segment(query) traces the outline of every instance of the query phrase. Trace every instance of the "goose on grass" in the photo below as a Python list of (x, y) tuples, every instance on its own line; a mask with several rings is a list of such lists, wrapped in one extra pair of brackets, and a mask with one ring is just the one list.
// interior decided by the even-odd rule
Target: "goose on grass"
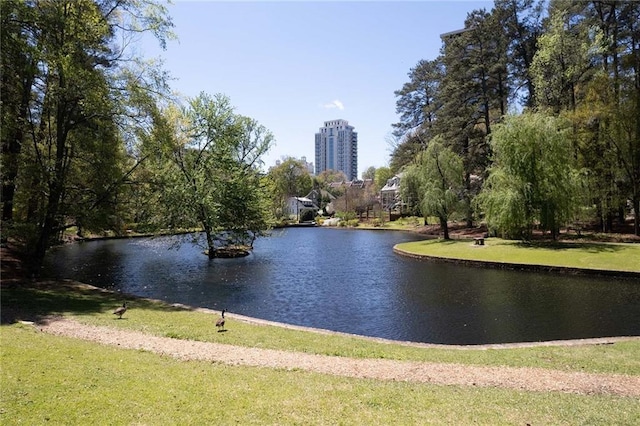
[(118, 319), (121, 319), (123, 314), (127, 311), (127, 308), (126, 301), (125, 301), (122, 306), (117, 308), (113, 313), (114, 315), (118, 315)]
[(221, 313), (221, 317), (218, 319), (217, 320), (215, 324), (218, 329), (219, 332), (225, 330), (224, 325), (225, 327), (225, 319), (224, 315), (226, 311), (226, 309), (223, 309)]

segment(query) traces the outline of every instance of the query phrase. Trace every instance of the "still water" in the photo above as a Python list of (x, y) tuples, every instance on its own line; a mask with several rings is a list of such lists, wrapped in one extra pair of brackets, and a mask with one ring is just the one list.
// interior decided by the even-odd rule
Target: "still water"
[(207, 259), (201, 248), (185, 243), (175, 248), (175, 237), (93, 241), (64, 246), (51, 250), (46, 259), (46, 274), (60, 278), (69, 278), (116, 291), (178, 303), (220, 310), (226, 307), (230, 312), (274, 321), (396, 340), (451, 344), (477, 344), (634, 335), (640, 335), (640, 284), (635, 280), (485, 269), (409, 259), (393, 253), (392, 248), (397, 243), (416, 240), (419, 236), (404, 232), (306, 228), (275, 230), (272, 236), (257, 240), (252, 254), (242, 259)]

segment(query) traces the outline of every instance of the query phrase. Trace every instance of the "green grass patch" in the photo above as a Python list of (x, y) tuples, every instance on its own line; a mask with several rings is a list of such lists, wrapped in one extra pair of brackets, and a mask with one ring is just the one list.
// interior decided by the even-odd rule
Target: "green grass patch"
[(370, 223), (364, 222), (360, 223), (359, 227), (363, 229), (379, 229), (403, 231), (414, 231), (425, 224), (425, 220), (426, 219), (414, 216), (409, 217), (402, 217), (393, 221), (385, 220), (383, 221), (378, 218), (370, 219)]
[[(2, 373), (2, 384), (0, 421), (3, 425), (28, 424), (335, 424), (351, 425), (372, 424), (612, 424), (635, 424), (640, 412), (640, 403), (637, 399), (595, 395), (587, 396), (547, 392), (524, 392), (504, 389), (449, 386), (344, 378), (305, 372), (251, 367), (236, 367), (201, 361), (183, 361), (143, 351), (127, 350), (41, 333), (29, 325), (0, 326)], [(235, 335), (235, 329), (222, 335)]]
[(458, 363), (478, 365), (501, 365), (519, 367), (537, 367), (570, 371), (580, 371), (640, 375), (640, 341), (636, 340), (606, 345), (567, 346), (497, 349), (467, 349), (427, 348), (391, 343), (383, 343), (368, 339), (342, 335), (326, 334), (244, 322), (233, 318), (233, 314), (228, 315), (226, 324), (227, 332), (218, 333), (215, 326), (217, 315), (149, 300), (133, 298), (127, 299), (129, 310), (120, 321), (112, 313), (114, 309), (122, 304), (122, 296), (89, 288), (79, 289), (72, 286), (57, 288), (40, 288), (18, 287), (2, 290), (2, 303), (3, 317), (7, 317), (13, 307), (20, 307), (20, 314), (4, 321), (11, 324), (19, 320), (36, 321), (48, 315), (64, 315), (86, 324), (114, 327), (139, 331), (165, 337), (224, 343), (241, 346), (285, 350), (348, 357)]
[(534, 242), (530, 243), (492, 238), (488, 238), (483, 246), (475, 245), (472, 240), (427, 240), (397, 244), (398, 249), (414, 254), (456, 259), (511, 263), (604, 270), (640, 272), (640, 244), (613, 243)]

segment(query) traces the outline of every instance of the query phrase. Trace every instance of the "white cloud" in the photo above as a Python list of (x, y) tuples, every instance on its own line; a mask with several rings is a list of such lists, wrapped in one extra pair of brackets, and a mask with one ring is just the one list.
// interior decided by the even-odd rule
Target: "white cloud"
[(322, 105), (323, 108), (328, 109), (335, 109), (344, 110), (344, 104), (339, 100), (333, 100), (332, 102)]

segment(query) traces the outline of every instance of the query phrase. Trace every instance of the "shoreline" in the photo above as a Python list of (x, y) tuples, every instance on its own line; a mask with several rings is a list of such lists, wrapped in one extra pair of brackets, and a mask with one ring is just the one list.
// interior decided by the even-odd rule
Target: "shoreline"
[(640, 279), (640, 272), (598, 269), (583, 268), (566, 266), (559, 266), (535, 264), (490, 261), (480, 260), (462, 259), (436, 256), (416, 253), (403, 250), (394, 245), (393, 252), (399, 255), (423, 261), (430, 261), (455, 264), (473, 267), (535, 272), (550, 273), (612, 277), (628, 279)]
[[(640, 336), (614, 336), (526, 342), (515, 342), (461, 345), (406, 341), (381, 338), (271, 321), (258, 318), (245, 316), (239, 314), (227, 313), (230, 317), (249, 323), (261, 325), (268, 325), (322, 334), (339, 335), (357, 338), (387, 344), (397, 344), (407, 346), (444, 349), (479, 350), (535, 347), (546, 346), (588, 345), (612, 344), (619, 341), (638, 340)], [(71, 280), (36, 280), (29, 278), (22, 266), (22, 262), (15, 251), (3, 245), (2, 249), (0, 287), (10, 287), (18, 285), (35, 288), (54, 285), (57, 287), (90, 288), (121, 295), (134, 299), (151, 301), (219, 315), (217, 311), (202, 307), (189, 306), (156, 299), (147, 298), (127, 293), (118, 293), (83, 283)], [(627, 279), (640, 278), (640, 272), (591, 269), (489, 261), (460, 259), (419, 254), (400, 249), (394, 246), (392, 250), (399, 255), (423, 261), (443, 262), (478, 267), (550, 273), (591, 275), (595, 276), (616, 277)], [(110, 239), (154, 237), (147, 235), (135, 235), (136, 236), (88, 238), (71, 242), (84, 242)], [(422, 235), (427, 239), (438, 238), (409, 230), (392, 230), (410, 232)]]
[[(640, 340), (640, 336), (629, 335), (619, 336), (589, 337), (585, 338), (496, 343), (474, 344), (452, 344), (419, 342), (403, 340), (395, 340), (386, 338), (362, 335), (307, 326), (285, 323), (248, 316), (227, 311), (225, 315), (229, 318), (249, 324), (261, 326), (269, 326), (331, 336), (339, 336), (383, 344), (430, 349), (471, 351), (476, 350), (482, 351), (491, 350), (530, 348), (599, 345), (608, 345), (620, 342)], [(8, 283), (3, 279), (1, 287), (8, 288), (19, 286), (45, 290), (52, 287), (60, 290), (65, 289), (69, 291), (86, 290), (123, 296), (128, 299), (145, 301), (162, 304), (172, 307), (217, 316), (221, 315), (220, 311), (208, 308), (170, 302), (159, 299), (144, 297), (129, 293), (121, 293), (73, 280), (53, 280), (31, 281), (20, 279), (13, 279)], [(37, 323), (31, 318), (20, 318), (20, 313), (13, 313), (16, 319), (13, 323)], [(1, 324), (6, 325), (4, 317)]]
[[(538, 341), (496, 343), (480, 344), (447, 344), (420, 342), (397, 340), (361, 335), (305, 326), (294, 325), (251, 317), (225, 312), (225, 314), (231, 318), (252, 324), (272, 326), (295, 330), (310, 332), (319, 334), (334, 335), (360, 339), (384, 344), (434, 349), (475, 350), (508, 349), (542, 347), (565, 346), (598, 345), (606, 345), (626, 341), (640, 340), (640, 336), (621, 336), (601, 337)], [(219, 315), (218, 311), (207, 309), (209, 308), (192, 308), (196, 311)], [(181, 306), (179, 304), (171, 306)]]

